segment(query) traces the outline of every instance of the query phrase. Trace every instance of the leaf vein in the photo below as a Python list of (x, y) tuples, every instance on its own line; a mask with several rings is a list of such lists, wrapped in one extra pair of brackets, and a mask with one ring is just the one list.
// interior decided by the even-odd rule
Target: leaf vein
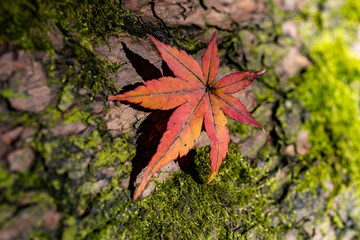
[[(200, 77), (195, 74), (192, 70), (185, 65), (177, 58), (166, 49), (162, 47), (160, 47), (172, 57), (180, 64), (189, 72), (195, 76), (201, 83), (201, 84), (205, 86), (205, 85)], [(184, 80), (186, 80), (185, 78)]]
[(213, 93), (219, 100), (223, 102), (229, 106), (234, 109), (245, 117), (250, 121), (254, 123), (255, 123), (256, 126), (257, 124), (257, 122), (249, 117), (249, 116), (244, 113), (238, 109), (233, 105), (222, 98), (215, 93)]

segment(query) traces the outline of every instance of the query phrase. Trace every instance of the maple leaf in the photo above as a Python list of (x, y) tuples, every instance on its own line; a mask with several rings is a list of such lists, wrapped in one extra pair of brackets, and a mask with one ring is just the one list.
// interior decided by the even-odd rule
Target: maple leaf
[(176, 108), (169, 119), (166, 130), (161, 139), (156, 152), (151, 159), (140, 184), (135, 192), (133, 199), (137, 199), (151, 178), (158, 170), (174, 160), (187, 154), (200, 135), (203, 125), (211, 141), (211, 148), (210, 157), (212, 173), (208, 183), (213, 180), (218, 171), (222, 161), (226, 156), (229, 140), (228, 130), (226, 126), (227, 120), (224, 114), (235, 120), (264, 129), (246, 109), (240, 100), (230, 95), (243, 89), (266, 71), (233, 73), (226, 76), (214, 83), (219, 67), (218, 49), (216, 43), (216, 34), (215, 32), (202, 58), (201, 68), (197, 61), (185, 52), (165, 44), (156, 39), (152, 36), (148, 35), (159, 51), (163, 59), (176, 77), (164, 77), (148, 81), (133, 90), (117, 95), (109, 96), (107, 100), (118, 101), (125, 101), (138, 104), (143, 107), (151, 109), (167, 110)]

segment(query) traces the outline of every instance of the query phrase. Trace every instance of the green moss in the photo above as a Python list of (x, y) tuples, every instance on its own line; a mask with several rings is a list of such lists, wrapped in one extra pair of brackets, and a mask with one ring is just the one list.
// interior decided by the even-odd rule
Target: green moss
[(1, 91), (0, 94), (3, 98), (7, 99), (16, 98), (25, 98), (27, 97), (26, 94), (21, 93), (17, 92), (15, 92), (11, 89), (5, 89)]
[(228, 118), (228, 121), (227, 126), (230, 132), (237, 136), (244, 138), (250, 135), (251, 133), (251, 127), (248, 127), (248, 125), (244, 124)]
[(61, 94), (60, 100), (58, 104), (58, 108), (62, 111), (64, 112), (65, 111), (72, 105), (74, 104), (75, 97), (73, 91), (72, 93), (72, 88), (74, 88), (70, 85), (68, 85), (64, 87)]
[(86, 88), (90, 90), (90, 100), (94, 96), (99, 93), (102, 89), (104, 93), (109, 92), (113, 92), (117, 90), (113, 82), (109, 80), (109, 74), (117, 71), (120, 67), (122, 63), (117, 63), (113, 64), (106, 60), (96, 55), (88, 45), (83, 45), (84, 41), (89, 41), (81, 36), (69, 36), (67, 43), (69, 47), (75, 51), (70, 53), (64, 58), (73, 58), (74, 60), (73, 64), (66, 73), (64, 79), (64, 83), (73, 88), (78, 89), (82, 88)]
[[(56, 70), (54, 55), (55, 52), (61, 55), (63, 59), (73, 59), (74, 61), (68, 68), (65, 75), (63, 83), (70, 83), (73, 89), (85, 87), (89, 89), (92, 97), (102, 90), (114, 92), (116, 88), (114, 84), (109, 79), (108, 74), (117, 71), (121, 65), (120, 63), (112, 64), (108, 61), (97, 56), (93, 51), (91, 46), (92, 42), (99, 42), (99, 39), (106, 42), (108, 33), (118, 33), (126, 31), (130, 24), (125, 24), (126, 19), (134, 19), (134, 25), (139, 22), (138, 17), (121, 9), (121, 1), (116, 0), (108, 1), (97, 0), (89, 1), (63, 1), (57, 2), (45, 0), (28, 1), (22, 0), (11, 1), (7, 0), (1, 2), (0, 22), (2, 26), (9, 26), (1, 29), (0, 42), (7, 41), (13, 41), (14, 47), (27, 50), (44, 50), (48, 52), (51, 57), (51, 62), (49, 67), (51, 70), (50, 75), (53, 75), (52, 70)], [(52, 43), (48, 35), (54, 28), (57, 35), (63, 35), (67, 51), (54, 50)], [(60, 106), (63, 107), (64, 102), (60, 102)], [(145, 31), (141, 36), (145, 36)]]
[[(304, 126), (312, 132), (309, 140), (312, 147), (306, 155), (299, 158), (299, 164), (295, 176), (301, 178), (298, 190), (310, 187), (314, 189), (320, 184), (325, 188), (324, 183), (329, 182), (334, 183), (334, 190), (331, 194), (330, 200), (339, 192), (341, 188), (354, 184), (360, 186), (360, 149), (358, 144), (360, 140), (359, 121), (359, 109), (358, 104), (359, 100), (360, 68), (360, 60), (352, 52), (349, 47), (354, 35), (347, 35), (344, 26), (348, 26), (346, 21), (335, 25), (331, 21), (332, 28), (324, 30), (315, 37), (312, 37), (309, 43), (310, 55), (314, 63), (302, 76), (294, 80), (299, 86), (291, 97), (298, 98), (309, 112), (310, 116)], [(327, 18), (323, 18), (325, 26), (329, 25)], [(308, 32), (303, 35), (310, 35)], [(301, 29), (305, 31), (310, 29)]]
[(46, 33), (54, 26), (58, 26), (65, 31), (73, 31), (78, 33), (82, 36), (100, 38), (105, 41), (108, 33), (122, 32), (124, 28), (128, 27), (125, 23), (126, 17), (136, 19), (136, 15), (127, 12), (121, 9), (121, 2), (117, 0), (105, 1), (101, 0), (83, 1), (73, 1), (69, 0), (57, 2), (45, 0), (28, 1), (20, 0), (11, 1), (7, 0), (1, 2), (0, 22), (2, 26), (9, 26), (6, 28), (1, 28), (0, 41), (11, 40), (25, 49), (36, 49), (45, 50), (53, 48)]
[(60, 121), (62, 116), (62, 112), (57, 109), (54, 105), (50, 105), (43, 111), (38, 116), (42, 124), (46, 126), (53, 127), (59, 124), (59, 120)]
[[(311, 115), (311, 119), (307, 124), (312, 133), (311, 141), (312, 147), (308, 155), (315, 159), (323, 159), (327, 162), (333, 165), (334, 171), (342, 175), (347, 175), (352, 178), (359, 180), (359, 167), (360, 151), (357, 143), (360, 139), (358, 112), (358, 91), (352, 89), (350, 84), (358, 84), (360, 80), (357, 76), (360, 70), (360, 62), (356, 59), (352, 59), (347, 55), (347, 51), (337, 52), (340, 49), (345, 47), (339, 40), (331, 43), (326, 40), (314, 46), (313, 55), (319, 64), (313, 67), (304, 75), (302, 87), (298, 89), (299, 98), (303, 100), (306, 108), (310, 110)], [(348, 64), (340, 63), (341, 59), (347, 59)], [(341, 160), (336, 160), (341, 157)]]
[[(208, 185), (204, 185), (196, 181), (188, 174), (181, 172), (175, 174), (165, 183), (159, 185), (155, 193), (140, 203), (140, 210), (129, 222), (128, 236), (145, 239), (151, 238), (172, 238), (190, 239), (194, 238), (207, 239), (215, 238), (224, 239), (245, 239), (252, 236), (271, 239), (275, 234), (267, 214), (263, 213), (268, 203), (266, 196), (260, 193), (264, 184), (259, 184), (262, 173), (258, 170), (245, 165), (240, 154), (231, 150), (223, 163), (220, 172), (213, 182)], [(210, 174), (209, 155), (209, 146), (198, 150), (194, 161), (197, 165), (196, 170), (202, 180), (208, 179)]]
[[(98, 195), (90, 214), (84, 218), (76, 220), (69, 216), (65, 222), (63, 239), (77, 238), (88, 239), (117, 238), (147, 239), (162, 238), (190, 239), (197, 237), (204, 239), (212, 238), (229, 239), (245, 239), (252, 237), (272, 239), (276, 231), (270, 222), (269, 215), (264, 212), (269, 203), (267, 197), (261, 191), (265, 184), (258, 181), (264, 175), (259, 170), (248, 166), (237, 152), (230, 151), (218, 175), (213, 182), (208, 185), (195, 181), (193, 177), (183, 172), (176, 173), (164, 183), (158, 183), (158, 188), (149, 198), (135, 202), (129, 199), (129, 192), (119, 187), (119, 182), (114, 178), (108, 183), (108, 187)], [(208, 160), (210, 148), (206, 147), (198, 150), (195, 158), (196, 170), (202, 180), (209, 178), (210, 168)], [(99, 158), (95, 166), (108, 166), (111, 162), (105, 163)], [(105, 148), (112, 157), (110, 150), (115, 148)], [(118, 142), (122, 147), (124, 142), (119, 139)], [(106, 154), (104, 149), (99, 156)], [(125, 176), (130, 172), (124, 171)]]
[(356, 0), (347, 0), (341, 10), (342, 13), (346, 18), (354, 23), (359, 23), (360, 21), (360, 17), (358, 13), (360, 12), (360, 2)]
[(80, 122), (87, 123), (90, 121), (91, 117), (91, 113), (82, 109), (78, 108), (74, 108), (64, 114), (64, 123), (78, 123)]
[(7, 40), (13, 41), (17, 44), (21, 45), (22, 48), (29, 49), (37, 48), (43, 50), (51, 48), (51, 44), (46, 35), (46, 33), (49, 29), (49, 17), (56, 15), (56, 10), (52, 8), (44, 1), (32, 1), (32, 2), (20, 0), (13, 1), (1, 1), (0, 10), (0, 25), (8, 27), (2, 27), (0, 31), (0, 42), (3, 42)]
[(13, 184), (15, 179), (14, 180), (14, 175), (8, 172), (3, 163), (0, 169), (0, 186), (1, 188), (5, 188), (9, 187)]
[[(114, 164), (124, 164), (130, 157), (131, 156), (135, 154), (134, 149), (132, 149), (126, 150), (129, 148), (129, 144), (126, 138), (115, 138), (109, 147), (98, 153), (96, 157), (98, 159), (97, 160), (92, 167), (97, 168), (101, 166), (106, 167), (110, 166)], [(118, 154), (118, 151), (123, 151), (123, 154)], [(117, 151), (115, 151), (112, 149), (116, 149)]]

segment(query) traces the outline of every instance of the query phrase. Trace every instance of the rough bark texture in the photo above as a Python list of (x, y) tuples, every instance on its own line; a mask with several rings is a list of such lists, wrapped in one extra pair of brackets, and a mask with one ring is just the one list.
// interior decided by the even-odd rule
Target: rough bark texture
[[(360, 160), (358, 120), (359, 79), (360, 65), (358, 46), (360, 42), (356, 0), (341, 1), (331, 0), (218, 0), (196, 1), (185, 0), (79, 1), (52, 1), (40, 0), (35, 3), (5, 0), (0, 5), (0, 142), (0, 240), (22, 239), (291, 239), (355, 239), (360, 236), (360, 207), (359, 198)], [(221, 64), (217, 79), (234, 71), (267, 69), (266, 73), (250, 87), (236, 95), (264, 128), (266, 132), (228, 120), (231, 142), (227, 156), (215, 180), (208, 185), (204, 185), (210, 174), (209, 147), (210, 142), (204, 131), (188, 155), (169, 164), (158, 172), (137, 201), (130, 199), (166, 128), (166, 123), (172, 111), (150, 111), (134, 105), (106, 101), (107, 96), (136, 86), (143, 81), (173, 75), (146, 34), (150, 33), (163, 42), (185, 50), (200, 60), (214, 31), (217, 35)]]

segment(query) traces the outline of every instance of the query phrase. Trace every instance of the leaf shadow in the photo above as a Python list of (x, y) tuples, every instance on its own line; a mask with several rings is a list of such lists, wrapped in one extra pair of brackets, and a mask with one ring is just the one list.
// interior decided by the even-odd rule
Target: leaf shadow
[[(137, 132), (136, 150), (137, 154), (132, 161), (132, 170), (130, 174), (129, 186), (128, 188), (133, 196), (135, 189), (136, 179), (141, 172), (148, 164), (155, 153), (160, 142), (162, 136), (166, 130), (168, 121), (174, 110), (149, 110), (135, 104), (129, 103), (125, 103), (133, 108), (139, 110), (147, 112), (151, 112), (147, 118), (142, 122)], [(146, 81), (159, 78), (163, 76), (174, 76), (172, 72), (165, 62), (162, 60), (162, 72), (147, 60), (129, 49), (124, 42), (121, 43), (126, 56), (139, 76), (146, 82)], [(180, 167), (183, 171), (190, 174), (195, 178), (196, 173), (191, 170), (194, 167), (192, 163), (196, 152), (192, 149), (187, 155), (180, 158), (178, 160)], [(120, 91), (123, 92), (131, 90), (142, 84), (140, 83), (132, 85), (126, 86)]]
[(124, 51), (126, 56), (129, 60), (135, 70), (141, 78), (145, 81), (146, 81), (162, 77), (162, 74), (160, 70), (152, 64), (151, 64), (149, 60), (145, 59), (139, 55), (135, 53), (128, 48), (124, 42), (121, 42)]
[(182, 157), (177, 160), (179, 164), (181, 170), (186, 173), (190, 175), (194, 181), (200, 184), (205, 184), (206, 182), (200, 176), (200, 171), (199, 173), (198, 168), (199, 166), (195, 163), (194, 158), (195, 160), (196, 151), (195, 149), (191, 149), (189, 152), (189, 153)]

